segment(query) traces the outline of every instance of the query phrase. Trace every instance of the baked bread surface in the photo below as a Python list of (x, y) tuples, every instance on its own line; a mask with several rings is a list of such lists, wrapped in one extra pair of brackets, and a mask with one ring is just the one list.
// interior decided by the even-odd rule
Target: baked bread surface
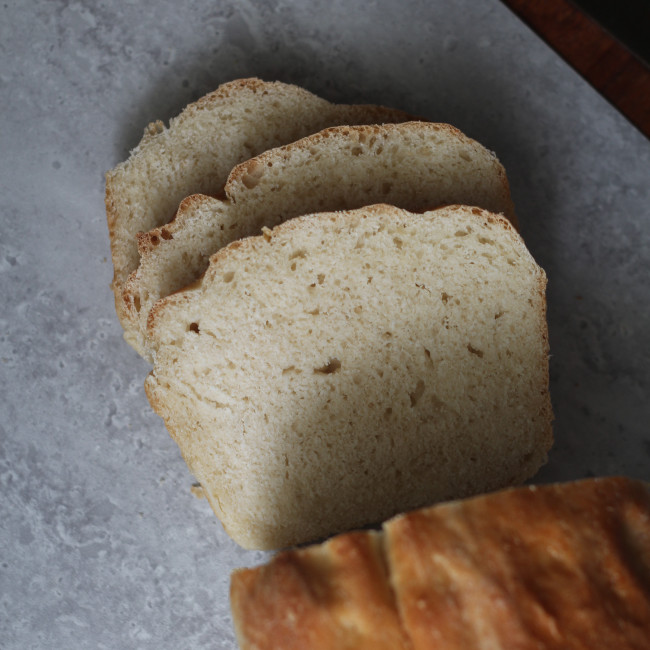
[(139, 260), (137, 234), (164, 225), (172, 219), (181, 201), (193, 193), (221, 196), (229, 173), (235, 165), (273, 147), (288, 143), (329, 126), (341, 124), (370, 124), (407, 120), (407, 115), (401, 111), (375, 106), (335, 105), (299, 87), (279, 82), (266, 82), (253, 78), (230, 81), (185, 108), (180, 114), (171, 120), (168, 129), (160, 120), (146, 126), (142, 140), (126, 160), (107, 173), (105, 201), (114, 269), (113, 288), (117, 313), (125, 329), (125, 339), (138, 350), (139, 345), (128, 322), (123, 303), (122, 288), (128, 277), (137, 268)]
[(262, 227), (272, 227), (289, 218), (316, 212), (357, 208), (374, 203), (386, 203), (414, 211), (431, 209), (447, 204), (473, 205), (505, 215), (514, 222), (515, 216), (505, 171), (493, 153), (449, 125), (418, 122), (396, 124), (334, 127), (263, 154), (236, 167), (227, 179), (225, 200), (196, 196), (185, 199), (172, 223), (139, 236), (140, 264), (124, 286), (123, 303), (133, 338), (139, 338), (138, 350), (151, 361), (164, 330), (149, 327), (151, 311), (160, 309), (155, 302), (194, 282), (206, 270), (210, 255), (237, 238), (259, 234)]
[(161, 415), (227, 532), (246, 548), (279, 548), (377, 522), (407, 509), (523, 482), (543, 464), (552, 441), (544, 290), (546, 278), (507, 219), (476, 208), (453, 206), (417, 215), (385, 204), (353, 211), (313, 215), (291, 220), (262, 235), (235, 242), (214, 255), (204, 277), (182, 297), (184, 310), (173, 318), (178, 331), (159, 351), (145, 390), (154, 409)]
[[(518, 488), (408, 513), (385, 523), (382, 533), (361, 532), (339, 536), (323, 544), (280, 553), (262, 568), (236, 570), (231, 577), (231, 607), (241, 650), (257, 649), (354, 647), (359, 636), (370, 643), (382, 638), (383, 625), (379, 624), (365, 637), (367, 619), (375, 613), (375, 589), (390, 588), (393, 612), (382, 612), (388, 633), (401, 626), (404, 638), (393, 647), (421, 650), (644, 650), (650, 647), (650, 492), (647, 484), (613, 476), (548, 486)], [(346, 571), (337, 560), (337, 549), (351, 543), (361, 547), (372, 544), (385, 552), (385, 560), (365, 563), (363, 573), (353, 561)], [(338, 588), (342, 576), (356, 587)], [(295, 642), (309, 639), (305, 646)]]
[(382, 537), (379, 533), (361, 532), (339, 536), (323, 545), (278, 555), (272, 564), (255, 570), (240, 570), (235, 575), (231, 594), (232, 610), (238, 614), (234, 620), (243, 648), (282, 648), (286, 650), (303, 650), (307, 648), (330, 648), (356, 650), (406, 650), (412, 647), (400, 621), (389, 579)]

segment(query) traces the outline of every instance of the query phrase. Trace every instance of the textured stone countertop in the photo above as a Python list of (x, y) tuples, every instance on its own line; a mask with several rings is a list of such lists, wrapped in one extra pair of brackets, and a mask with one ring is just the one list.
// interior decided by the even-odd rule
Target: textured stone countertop
[(449, 1), (235, 0), (143, 3), (132, 0), (34, 0), (22, 4), (11, 0), (0, 6), (0, 391), (0, 648), (7, 649), (52, 648), (235, 648), (227, 596), (230, 570), (263, 561), (265, 554), (243, 551), (230, 541), (206, 503), (191, 494), (193, 480), (159, 418), (150, 410), (142, 385), (149, 368), (123, 341), (109, 288), (112, 272), (103, 202), (104, 172), (126, 157), (149, 121), (173, 117), (184, 105), (229, 80), (250, 75), (296, 83), (333, 101), (385, 103), (434, 120), (450, 122), (497, 152), (509, 174), (523, 236), (549, 277), (548, 300), (556, 444), (538, 481), (610, 474), (650, 477), (650, 143), (498, 2)]

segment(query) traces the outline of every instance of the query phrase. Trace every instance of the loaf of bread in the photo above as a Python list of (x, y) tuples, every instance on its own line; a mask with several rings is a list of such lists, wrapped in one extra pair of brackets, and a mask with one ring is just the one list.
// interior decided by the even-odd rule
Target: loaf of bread
[(137, 348), (125, 319), (122, 297), (122, 285), (139, 263), (136, 234), (165, 224), (172, 218), (181, 200), (193, 193), (221, 195), (229, 172), (237, 164), (273, 147), (288, 143), (329, 126), (344, 124), (369, 124), (402, 121), (408, 116), (401, 111), (374, 106), (353, 106), (332, 104), (298, 87), (277, 82), (270, 83), (254, 79), (243, 79), (224, 84), (215, 91), (186, 107), (179, 116), (171, 120), (169, 129), (158, 120), (145, 129), (144, 137), (129, 158), (106, 174), (106, 207), (114, 271), (113, 287), (118, 315), (125, 328), (125, 339)]
[(647, 484), (622, 478), (585, 480), (549, 486), (517, 488), (409, 513), (385, 523), (382, 532), (358, 532), (335, 537), (324, 544), (280, 553), (264, 566), (236, 571), (231, 577), (231, 607), (240, 650), (364, 649), (421, 650), (645, 650), (650, 647), (650, 491)]
[(358, 208), (378, 201), (417, 211), (457, 203), (477, 206), (515, 218), (505, 171), (492, 153), (454, 128), (443, 124), (411, 122), (379, 126), (338, 127), (329, 129), (278, 149), (268, 151), (234, 169), (227, 182), (225, 200), (193, 196), (183, 202), (174, 222), (139, 237), (140, 265), (125, 284), (123, 299), (127, 328), (141, 353), (150, 360), (158, 345), (155, 330), (147, 331), (149, 315), (156, 302), (196, 280), (207, 268), (209, 256), (230, 242), (245, 236), (258, 234), (263, 226), (271, 227), (286, 219), (314, 212)]
[(174, 311), (175, 332), (159, 350), (145, 389), (154, 410), (161, 415), (227, 532), (243, 547), (269, 549), (304, 542), (385, 519), (404, 510), (523, 482), (544, 463), (551, 443), (551, 408), (548, 391), (548, 350), (545, 311), (545, 278), (508, 219), (474, 207), (454, 206), (417, 214), (383, 204), (352, 211), (312, 215), (290, 220), (261, 236), (236, 241), (215, 254), (205, 275), (192, 287), (176, 295), (184, 309)]

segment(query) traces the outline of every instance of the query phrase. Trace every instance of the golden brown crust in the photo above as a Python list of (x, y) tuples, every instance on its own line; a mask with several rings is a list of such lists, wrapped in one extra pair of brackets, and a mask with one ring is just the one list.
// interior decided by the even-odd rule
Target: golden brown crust
[(580, 482), (566, 485), (518, 489), (418, 512), (396, 519), (385, 526), (393, 583), (399, 595), (400, 612), (416, 649), (436, 647), (463, 648), (491, 647), (498, 648), (645, 648), (650, 642), (650, 493), (642, 484), (618, 478)]
[(279, 553), (269, 565), (258, 569), (236, 571), (232, 576), (231, 595), (235, 626), (240, 648), (261, 650), (280, 648), (291, 650), (319, 649), (396, 650), (411, 648), (400, 624), (383, 556), (380, 537), (377, 533), (358, 532), (334, 538), (316, 550), (309, 549)]
[[(614, 477), (539, 487), (519, 488), (412, 512), (384, 524), (388, 571), (402, 627), (415, 650), (468, 650), (489, 648), (495, 650), (585, 650), (590, 649), (643, 650), (650, 647), (650, 489), (642, 482)], [(363, 577), (362, 564), (343, 556), (335, 572), (328, 563), (334, 545), (357, 544), (366, 532), (340, 536), (326, 544), (282, 554), (265, 567), (234, 573), (231, 604), (242, 650), (255, 647), (312, 648), (349, 647), (338, 636), (332, 645), (333, 631), (343, 634), (342, 620), (364, 620), (374, 608), (376, 594), (383, 592), (377, 581), (386, 573), (373, 567), (370, 578)], [(341, 577), (355, 583), (354, 591), (337, 591)], [(381, 610), (391, 630), (397, 619)], [(276, 646), (254, 645), (264, 638), (276, 641)], [(349, 615), (344, 617), (345, 599), (351, 595)], [(382, 622), (376, 628), (381, 637)]]

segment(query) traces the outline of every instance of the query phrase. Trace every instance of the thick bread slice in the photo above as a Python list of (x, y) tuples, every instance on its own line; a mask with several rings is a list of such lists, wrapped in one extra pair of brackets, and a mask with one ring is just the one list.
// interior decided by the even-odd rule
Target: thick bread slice
[(551, 443), (551, 408), (548, 391), (548, 353), (543, 274), (506, 218), (475, 208), (456, 206), (418, 214), (381, 204), (350, 212), (319, 214), (291, 220), (264, 235), (235, 242), (215, 255), (205, 276), (187, 296), (187, 312), (182, 316), (183, 336), (160, 349), (145, 387), (151, 404), (162, 417), (230, 536), (246, 548), (279, 548), (382, 520), (405, 509), (523, 482), (544, 463)]
[[(231, 580), (231, 607), (240, 650), (359, 648), (380, 647), (385, 632), (397, 638), (396, 618), (406, 640), (392, 647), (419, 650), (592, 650), (597, 649), (644, 650), (650, 646), (650, 492), (646, 483), (620, 478), (586, 480), (550, 486), (514, 489), (406, 514), (384, 524), (383, 533), (355, 533), (339, 536), (321, 545), (281, 553), (263, 567), (234, 571)], [(385, 550), (384, 561), (360, 551), (342, 559), (340, 549), (370, 547)], [(367, 623), (376, 616), (376, 593), (383, 593), (392, 588), (392, 611), (387, 597), (382, 603), (381, 616), (386, 622)]]
[[(227, 83), (184, 109), (182, 113), (171, 121), (168, 129), (158, 120), (145, 129), (144, 137), (126, 161), (106, 174), (106, 207), (114, 270), (113, 287), (118, 315), (124, 323), (121, 287), (138, 263), (136, 234), (166, 224), (173, 216), (181, 200), (194, 192), (220, 196), (229, 173), (235, 165), (270, 148), (285, 144), (327, 127), (342, 124), (366, 124), (402, 121), (408, 116), (401, 111), (375, 106), (356, 106), (332, 104), (296, 86), (250, 78)], [(125, 338), (130, 342), (130, 333), (127, 327)]]
[(263, 226), (271, 227), (286, 219), (313, 212), (357, 208), (380, 201), (415, 211), (456, 203), (478, 206), (514, 219), (514, 210), (504, 169), (493, 154), (449, 125), (417, 122), (389, 125), (332, 128), (281, 148), (267, 152), (237, 167), (228, 178), (225, 201), (196, 196), (185, 200), (172, 224), (139, 237), (141, 263), (125, 285), (123, 301), (134, 337), (140, 336), (138, 349), (150, 359), (158, 344), (155, 330), (147, 331), (149, 314), (156, 301), (193, 282), (206, 270), (210, 255), (235, 239), (259, 233)]

